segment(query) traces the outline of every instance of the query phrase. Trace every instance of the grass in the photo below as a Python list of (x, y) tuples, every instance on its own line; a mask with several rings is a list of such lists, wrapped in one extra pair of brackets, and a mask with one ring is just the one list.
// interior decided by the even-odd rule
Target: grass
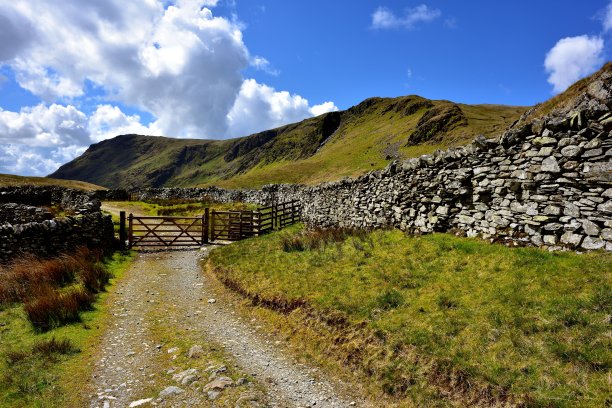
[(9, 186), (34, 185), (39, 186), (49, 186), (54, 185), (81, 190), (89, 191), (98, 190), (104, 190), (105, 188), (94, 184), (76, 180), (71, 180), (57, 179), (45, 177), (20, 176), (5, 174), (0, 174), (0, 187)]
[(76, 250), (73, 254), (64, 254), (52, 259), (39, 259), (32, 256), (22, 258), (0, 269), (0, 305), (10, 305), (18, 302), (23, 303), (26, 315), (35, 330), (44, 332), (68, 323), (81, 321), (79, 312), (90, 309), (95, 299), (95, 294), (101, 292), (112, 277), (102, 262), (102, 253), (98, 251), (93, 251), (84, 247)]
[(291, 236), (298, 241), (309, 235), (298, 227), (217, 249), (211, 253), (210, 266), (222, 281), (259, 305), (276, 311), (263, 314), (299, 346), (300, 353), (349, 376), (348, 370), (359, 374), (373, 395), (391, 396), (398, 403), (445, 407), (447, 400), (464, 405), (486, 402), (522, 404), (529, 406), (578, 406), (597, 407), (609, 404), (609, 380), (612, 357), (609, 327), (612, 310), (612, 255), (604, 253), (575, 254), (570, 252), (552, 253), (530, 248), (509, 248), (480, 241), (443, 234), (409, 237), (398, 231), (374, 231), (370, 233), (345, 233), (342, 239), (320, 239), (319, 244), (290, 247)]
[[(97, 340), (104, 330), (108, 310), (104, 306), (108, 292), (101, 292), (87, 310), (79, 313), (79, 322), (65, 325), (41, 332), (33, 327), (26, 312), (20, 303), (5, 303), (0, 306), (0, 407), (31, 407), (84, 406), (82, 389), (74, 386), (74, 378), (85, 378), (89, 375), (87, 371), (92, 361)], [(121, 278), (132, 258), (131, 253), (115, 253), (112, 257), (103, 261), (108, 274), (113, 275), (110, 284)], [(68, 291), (74, 290), (75, 286), (69, 284), (63, 288)]]

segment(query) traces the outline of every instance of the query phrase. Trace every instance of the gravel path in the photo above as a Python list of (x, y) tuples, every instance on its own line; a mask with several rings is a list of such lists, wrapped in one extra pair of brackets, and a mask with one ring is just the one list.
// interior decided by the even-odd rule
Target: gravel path
[[(199, 262), (207, 254), (208, 248), (201, 250), (141, 253), (110, 298), (114, 314), (103, 337), (99, 355), (94, 369), (90, 407), (164, 406), (299, 407), (336, 407), (365, 406), (361, 401), (338, 395), (338, 385), (326, 379), (317, 369), (296, 363), (282, 351), (274, 340), (240, 317), (230, 302), (223, 299), (202, 273)], [(196, 374), (185, 384), (181, 383), (185, 373)], [(228, 382), (224, 387), (211, 388), (211, 382), (218, 385), (219, 380)], [(196, 350), (194, 359), (188, 356), (189, 352)]]

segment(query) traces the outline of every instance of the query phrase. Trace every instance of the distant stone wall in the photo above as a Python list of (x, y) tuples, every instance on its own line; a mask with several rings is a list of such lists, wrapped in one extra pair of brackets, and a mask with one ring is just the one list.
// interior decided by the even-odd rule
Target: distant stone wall
[[(58, 187), (22, 186), (24, 187), (8, 187), (0, 188), (0, 263), (5, 263), (23, 254), (33, 254), (44, 257), (50, 257), (83, 245), (91, 247), (106, 249), (112, 248), (114, 244), (114, 231), (111, 217), (103, 215), (100, 211), (100, 201), (94, 198), (92, 193)], [(52, 219), (52, 215), (46, 210), (35, 206), (48, 206), (57, 204), (66, 210), (71, 210), (78, 215)]]
[(536, 121), (508, 131), (500, 139), (486, 139), (480, 135), (471, 145), (441, 151), (402, 162), (393, 162), (384, 170), (371, 172), (360, 177), (311, 187), (299, 185), (268, 185), (259, 190), (227, 190), (216, 188), (195, 188), (149, 189), (136, 191), (141, 200), (149, 197), (211, 199), (223, 202), (243, 201), (261, 204), (296, 199), (302, 203), (304, 221), (311, 226), (340, 226), (364, 228), (393, 227), (412, 233), (446, 231), (504, 241), (510, 244), (539, 246), (553, 249), (572, 248), (587, 250), (612, 249), (612, 113), (608, 110), (612, 104), (591, 103), (586, 107), (563, 116)]

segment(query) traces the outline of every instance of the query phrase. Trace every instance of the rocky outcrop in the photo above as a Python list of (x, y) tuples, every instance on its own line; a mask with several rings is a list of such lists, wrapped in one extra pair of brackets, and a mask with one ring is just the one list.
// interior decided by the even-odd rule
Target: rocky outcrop
[(434, 137), (441, 138), (445, 133), (458, 126), (467, 125), (467, 119), (463, 112), (457, 104), (447, 104), (429, 109), (420, 119), (415, 129), (409, 138), (407, 145), (416, 145), (433, 139)]

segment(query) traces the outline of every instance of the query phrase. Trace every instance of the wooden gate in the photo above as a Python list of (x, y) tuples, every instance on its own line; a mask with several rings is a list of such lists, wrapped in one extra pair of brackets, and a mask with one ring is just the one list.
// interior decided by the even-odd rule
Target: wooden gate
[(275, 205), (276, 228), (281, 229), (288, 225), (294, 224), (299, 220), (300, 216), (300, 209), (298, 200), (288, 201), (289, 202), (280, 203)]
[(129, 248), (138, 247), (177, 247), (200, 246), (210, 241), (235, 241), (259, 235), (274, 229), (279, 229), (299, 221), (300, 217), (300, 207), (298, 201), (291, 201), (252, 210), (232, 211), (209, 211), (207, 207), (202, 217), (147, 216), (139, 217), (129, 214), (128, 241)]
[(279, 229), (299, 221), (300, 217), (300, 212), (299, 201), (292, 201), (259, 208), (254, 211), (218, 211), (212, 210), (210, 219), (211, 241), (220, 240), (231, 241), (235, 241), (250, 237), (257, 236), (274, 229)]
[(208, 242), (208, 210), (202, 217), (169, 217), (171, 216), (157, 217), (150, 216), (142, 217), (137, 217), (130, 214), (128, 218), (129, 222), (128, 239), (129, 248), (138, 247), (179, 247), (200, 246)]
[(212, 210), (211, 215), (211, 223), (210, 227), (211, 233), (211, 240), (237, 241), (246, 238), (261, 235), (261, 230), (259, 221), (260, 217), (259, 213), (255, 211), (218, 211)]

